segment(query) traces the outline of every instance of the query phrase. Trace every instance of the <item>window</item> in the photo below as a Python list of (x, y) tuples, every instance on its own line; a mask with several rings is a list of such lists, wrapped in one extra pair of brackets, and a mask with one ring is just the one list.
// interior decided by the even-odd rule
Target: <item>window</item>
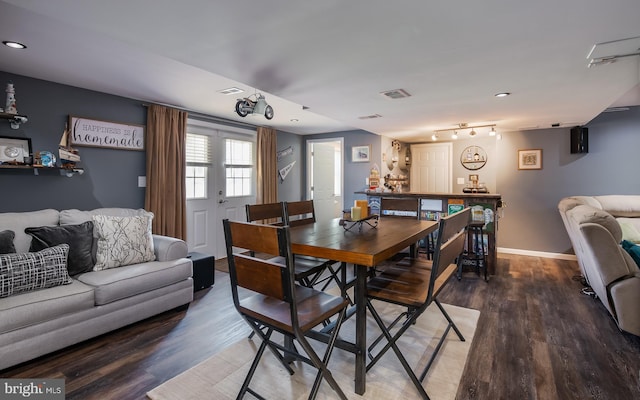
[(187, 133), (186, 142), (186, 198), (189, 199), (207, 199), (207, 177), (208, 167), (211, 163), (209, 137), (210, 136), (190, 133)]
[(231, 197), (250, 196), (252, 192), (253, 156), (253, 143), (251, 142), (232, 139), (225, 139), (225, 169), (226, 191), (226, 196)]

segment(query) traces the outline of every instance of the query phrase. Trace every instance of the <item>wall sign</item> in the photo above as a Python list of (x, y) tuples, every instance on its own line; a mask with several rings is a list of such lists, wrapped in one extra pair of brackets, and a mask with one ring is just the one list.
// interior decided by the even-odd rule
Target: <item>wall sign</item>
[(69, 116), (70, 136), (71, 144), (79, 146), (98, 147), (105, 148), (129, 150), (144, 150), (145, 136), (145, 126), (141, 125), (127, 124), (123, 124), (114, 122)]

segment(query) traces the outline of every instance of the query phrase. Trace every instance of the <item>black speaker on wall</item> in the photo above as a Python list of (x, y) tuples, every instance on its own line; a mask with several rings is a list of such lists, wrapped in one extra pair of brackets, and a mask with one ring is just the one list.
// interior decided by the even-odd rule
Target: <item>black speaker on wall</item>
[(588, 128), (586, 127), (577, 126), (572, 128), (570, 133), (571, 137), (571, 143), (570, 145), (571, 153), (588, 153)]

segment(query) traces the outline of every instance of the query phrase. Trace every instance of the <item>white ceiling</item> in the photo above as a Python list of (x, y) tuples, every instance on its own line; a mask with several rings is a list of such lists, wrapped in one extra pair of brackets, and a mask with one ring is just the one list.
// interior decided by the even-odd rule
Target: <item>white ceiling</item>
[[(0, 70), (151, 102), (167, 104), (206, 114), (301, 134), (360, 129), (410, 142), (426, 141), (434, 130), (452, 128), (463, 122), (471, 125), (496, 124), (499, 131), (519, 130), (585, 124), (609, 106), (639, 105), (639, 56), (621, 58), (614, 63), (588, 68), (587, 56), (595, 44), (640, 36), (640, 0), (541, 0), (528, 2), (508, 0), (332, 0), (312, 1), (278, 0), (263, 1), (161, 0), (4, 0), (0, 2), (0, 40), (16, 40), (29, 46), (25, 51), (0, 46)], [(271, 122), (261, 117), (239, 117), (234, 111), (236, 97), (216, 92), (232, 86), (243, 88), (246, 96), (259, 90), (273, 107), (276, 115)], [(413, 96), (391, 101), (379, 92), (402, 88)], [(505, 91), (513, 95), (498, 100), (493, 94)], [(359, 119), (375, 113), (382, 118)], [(21, 88), (15, 87), (19, 106)]]

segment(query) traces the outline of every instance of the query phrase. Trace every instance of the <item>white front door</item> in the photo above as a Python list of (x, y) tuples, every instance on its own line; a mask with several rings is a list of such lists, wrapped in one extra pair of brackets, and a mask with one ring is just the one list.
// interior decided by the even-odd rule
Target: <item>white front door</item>
[(412, 164), (411, 165), (411, 192), (436, 193), (451, 193), (452, 189), (452, 173), (451, 169), (452, 143), (433, 143), (431, 144), (425, 144), (411, 145)]
[(335, 218), (341, 215), (343, 205), (342, 194), (343, 181), (342, 176), (342, 165), (343, 143), (342, 139), (312, 140), (307, 142), (308, 176), (308, 198), (313, 200), (317, 220), (323, 220)]
[[(233, 128), (196, 120), (189, 120), (187, 132), (207, 135), (210, 137), (211, 163), (207, 169), (206, 198), (194, 199), (187, 199), (187, 243), (189, 251), (193, 251), (213, 255), (218, 259), (226, 257), (226, 249), (222, 223), (223, 219), (246, 221), (245, 204), (255, 203), (256, 182), (255, 173), (255, 132), (248, 130)], [(251, 159), (249, 168), (242, 162), (227, 167), (227, 149), (243, 150), (242, 142), (250, 145)], [(237, 145), (227, 146), (228, 139), (237, 141)]]

